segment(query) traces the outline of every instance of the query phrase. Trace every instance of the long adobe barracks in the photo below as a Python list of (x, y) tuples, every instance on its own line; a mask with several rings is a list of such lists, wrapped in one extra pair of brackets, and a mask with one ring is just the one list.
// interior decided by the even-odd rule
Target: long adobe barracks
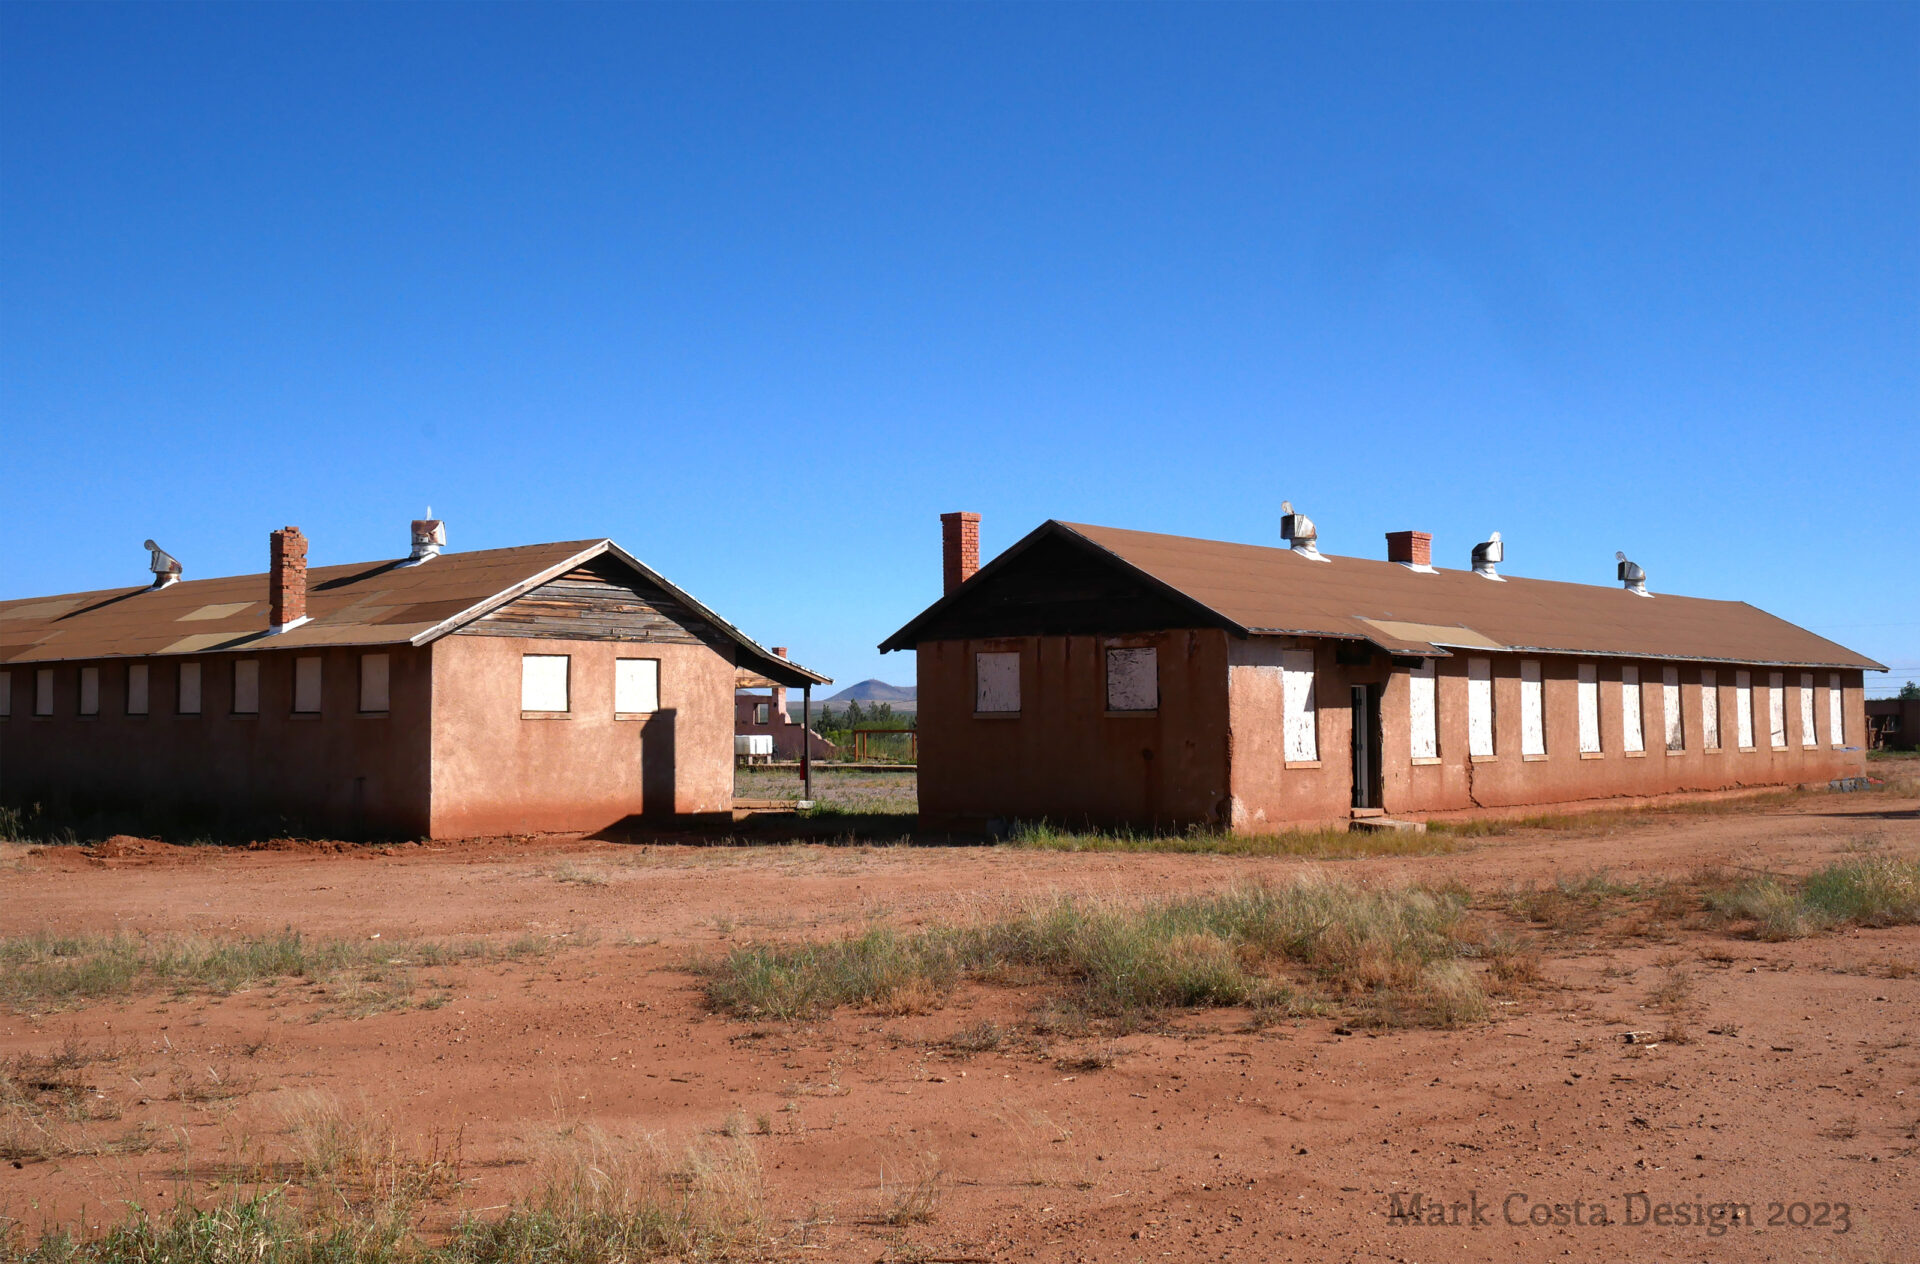
[(414, 521), (408, 557), (307, 569), (307, 541), (296, 527), (271, 533), (268, 573), (182, 581), (179, 563), (153, 544), (151, 585), (0, 602), (0, 797), (82, 813), (92, 807), (133, 807), (223, 824), (442, 837), (547, 831), (592, 832), (641, 821), (732, 820), (735, 689), (827, 683), (828, 679), (766, 649), (607, 538), (448, 554), (441, 521)]
[(918, 653), (919, 801), (924, 827), (968, 828), (1019, 819), (1154, 828), (1196, 825), (1255, 832), (1376, 817), (1832, 781), (1864, 773), (1863, 672), (1882, 665), (1746, 604), (1649, 592), (1642, 569), (1620, 556), (1615, 587), (1503, 576), (1499, 536), (1475, 549), (1470, 570), (1433, 567), (1427, 533), (1392, 532), (1385, 560), (1320, 554), (1313, 523), (1289, 511), (1282, 530), (1291, 548), (1263, 547), (1048, 521), (981, 569), (976, 514), (944, 515), (946, 594), (879, 647)]

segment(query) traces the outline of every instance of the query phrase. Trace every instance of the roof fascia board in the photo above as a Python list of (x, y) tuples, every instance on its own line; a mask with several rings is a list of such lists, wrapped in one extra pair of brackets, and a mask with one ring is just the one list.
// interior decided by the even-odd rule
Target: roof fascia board
[(409, 644), (423, 646), (441, 638), (559, 576), (606, 552), (612, 543), (610, 539), (603, 540), (524, 579), (409, 638)]
[(681, 587), (653, 570), (612, 540), (603, 541), (603, 549), (676, 597), (756, 656), (765, 665), (789, 672), (804, 679), (792, 683), (831, 684), (833, 679), (785, 658), (780, 657), (748, 636), (735, 625), (720, 616)]

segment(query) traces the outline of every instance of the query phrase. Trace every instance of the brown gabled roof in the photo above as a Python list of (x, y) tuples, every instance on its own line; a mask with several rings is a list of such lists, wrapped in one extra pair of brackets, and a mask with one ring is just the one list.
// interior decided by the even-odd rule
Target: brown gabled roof
[(536, 587), (604, 555), (613, 557), (689, 606), (741, 649), (740, 663), (789, 684), (830, 683), (829, 679), (773, 654), (608, 539), (573, 541), (444, 554), (414, 566), (391, 560), (310, 568), (308, 575), (307, 621), (270, 636), (267, 573), (182, 581), (157, 589), (138, 587), (0, 601), (0, 665), (114, 657), (351, 645), (428, 644)]
[(1507, 576), (1499, 583), (1467, 571), (1442, 569), (1427, 575), (1393, 562), (1336, 556), (1319, 563), (1284, 549), (1049, 521), (885, 642), (883, 649), (910, 648), (941, 611), (964, 601), (967, 591), (1042, 537), (1063, 535), (1096, 551), (1242, 635), (1308, 635), (1363, 640), (1400, 655), (1443, 656), (1460, 649), (1563, 653), (1787, 666), (1884, 669), (1881, 664), (1745, 603), (1657, 594), (1646, 598), (1619, 588)]

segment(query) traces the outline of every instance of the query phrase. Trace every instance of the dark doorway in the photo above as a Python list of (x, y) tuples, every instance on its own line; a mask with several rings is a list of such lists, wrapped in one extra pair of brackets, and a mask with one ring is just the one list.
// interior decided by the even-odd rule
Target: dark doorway
[(1351, 729), (1352, 801), (1353, 808), (1380, 808), (1381, 788), (1379, 686), (1355, 685), (1351, 687), (1352, 724)]

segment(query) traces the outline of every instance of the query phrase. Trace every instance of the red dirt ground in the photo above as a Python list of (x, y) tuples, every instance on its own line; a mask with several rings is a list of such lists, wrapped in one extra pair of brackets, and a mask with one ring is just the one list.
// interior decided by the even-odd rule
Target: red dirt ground
[[(904, 925), (966, 916), (1045, 891), (1154, 896), (1299, 873), (1310, 862), (1205, 856), (1060, 854), (999, 848), (621, 846), (575, 840), (327, 850), (183, 848), (122, 838), (93, 849), (0, 847), (0, 935), (52, 931), (230, 934), (296, 928), (312, 936), (566, 936), (547, 959), (422, 971), (422, 985), (450, 984), (445, 1006), (329, 1019), (297, 982), (220, 997), (156, 996), (41, 1015), (0, 1014), (0, 1060), (75, 1042), (121, 1052), (86, 1073), (123, 1117), (85, 1129), (102, 1139), (148, 1123), (167, 1141), (140, 1155), (60, 1158), (0, 1169), (0, 1212), (29, 1224), (117, 1219), (130, 1201), (165, 1209), (184, 1193), (217, 1198), (219, 1166), (245, 1150), (282, 1151), (288, 1103), (318, 1092), (391, 1117), (410, 1138), (462, 1128), (466, 1208), (498, 1207), (527, 1179), (526, 1157), (562, 1128), (588, 1122), (620, 1137), (700, 1138), (744, 1121), (761, 1158), (777, 1257), (828, 1260), (1896, 1261), (1920, 1258), (1920, 928), (1863, 930), (1777, 945), (1710, 930), (1559, 946), (1545, 962), (1552, 985), (1466, 1030), (1342, 1034), (1330, 1018), (1250, 1030), (1239, 1011), (1193, 1013), (1163, 1031), (1122, 1037), (1110, 1069), (1063, 1072), (1055, 1060), (1089, 1046), (956, 1056), (931, 1043), (986, 1017), (1017, 1021), (1037, 996), (976, 987), (929, 1014), (902, 1018), (847, 1011), (819, 1024), (750, 1024), (710, 1014), (684, 962), (746, 940), (829, 934), (880, 918)], [(1920, 801), (1876, 795), (1813, 795), (1782, 808), (1650, 818), (1473, 840), (1457, 855), (1322, 863), (1350, 879), (1460, 881), (1479, 893), (1558, 874), (1685, 875), (1704, 865), (1804, 871), (1871, 840), (1900, 855), (1920, 854)], [(1619, 1223), (1633, 1194), (1657, 1204), (1750, 1203), (1760, 1222), (1714, 1237), (1699, 1227)], [(1694, 980), (1693, 1043), (1628, 1046), (1621, 1033), (1664, 1026), (1647, 997), (1674, 964)], [(1480, 1201), (1486, 1225), (1412, 1226), (1389, 1221), (1392, 1197)], [(942, 1195), (932, 1222), (896, 1228), (873, 1221), (921, 1171), (937, 1171)], [(1768, 1223), (1768, 1204), (1847, 1204), (1850, 1231)], [(1527, 1225), (1532, 1206), (1601, 1203), (1608, 1225)], [(227, 1086), (213, 1101), (168, 1100), (182, 1083)]]

